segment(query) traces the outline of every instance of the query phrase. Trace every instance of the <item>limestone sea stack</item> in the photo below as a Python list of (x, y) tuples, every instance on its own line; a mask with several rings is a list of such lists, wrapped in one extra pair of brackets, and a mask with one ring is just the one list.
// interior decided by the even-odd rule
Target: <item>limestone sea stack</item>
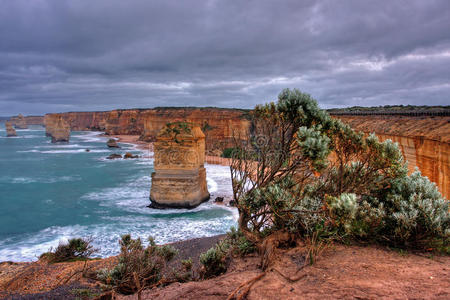
[(16, 129), (27, 129), (28, 127), (27, 123), (23, 115), (21, 114), (20, 114), (15, 118), (14, 125)]
[(12, 123), (8, 121), (6, 123), (5, 121), (6, 135), (8, 137), (13, 137), (17, 136), (16, 131), (13, 127)]
[(209, 199), (210, 195), (207, 189), (206, 176), (206, 171), (204, 167), (205, 155), (205, 136), (199, 126), (185, 122), (168, 123), (159, 133), (154, 144), (154, 151), (155, 155), (154, 168), (155, 172), (152, 173), (152, 183), (150, 195), (151, 207), (156, 208), (163, 208), (167, 207), (180, 208), (193, 208), (205, 201)]
[(50, 127), (46, 127), (46, 132), (50, 135), (52, 139), (52, 143), (63, 142), (68, 142), (70, 138), (70, 127), (68, 123), (60, 116), (56, 122), (51, 124)]
[(57, 120), (59, 119), (60, 115), (56, 114), (46, 114), (44, 118), (45, 134), (47, 137), (51, 137), (51, 131), (56, 125)]

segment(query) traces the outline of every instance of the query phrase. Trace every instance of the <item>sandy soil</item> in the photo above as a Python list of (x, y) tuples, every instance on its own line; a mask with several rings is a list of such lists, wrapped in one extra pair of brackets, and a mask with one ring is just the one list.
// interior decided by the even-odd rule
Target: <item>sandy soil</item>
[[(0, 263), (0, 299), (74, 299), (78, 297), (73, 293), (73, 289), (90, 289), (94, 293), (98, 291), (99, 282), (82, 277), (81, 271), (85, 267), (83, 261), (50, 264), (40, 261), (35, 262), (27, 262), (23, 263), (5, 262)], [(220, 240), (224, 235), (217, 236), (193, 239), (171, 243), (171, 245), (179, 251), (177, 257), (168, 266), (170, 270), (181, 266), (180, 260), (185, 259), (192, 258), (194, 267), (198, 269), (199, 265), (198, 258), (200, 254), (206, 251)], [(116, 256), (107, 258), (89, 261), (86, 268), (91, 272), (95, 272), (100, 269), (105, 268), (111, 268), (117, 261)]]
[[(248, 295), (248, 299), (423, 299), (450, 299), (450, 257), (439, 257), (432, 259), (413, 254), (404, 254), (371, 246), (367, 247), (337, 245), (326, 251), (314, 265), (306, 267), (297, 272), (304, 262), (304, 249), (282, 250), (275, 262), (269, 269), (265, 276), (253, 285)], [(175, 283), (163, 288), (147, 291), (143, 295), (143, 299), (225, 299), (241, 284), (262, 273), (257, 267), (259, 259), (254, 256), (243, 259), (235, 259), (226, 274), (206, 281), (183, 283)], [(137, 299), (136, 295), (119, 297), (119, 299)], [(297, 281), (289, 280), (299, 278)]]
[(141, 141), (139, 139), (139, 135), (116, 135), (112, 136), (109, 136), (118, 139), (119, 142), (123, 143), (127, 143), (136, 145), (139, 149), (148, 151), (153, 152), (153, 143)]
[[(450, 256), (427, 257), (423, 255), (404, 253), (373, 246), (348, 246), (337, 244), (324, 251), (315, 264), (304, 267), (306, 249), (302, 247), (287, 250), (279, 249), (273, 265), (269, 267), (265, 275), (253, 285), (248, 294), (248, 299), (424, 299), (450, 299)], [(82, 262), (50, 264), (38, 263), (0, 263), (0, 298), (15, 299), (75, 299), (73, 289), (88, 288), (95, 292), (99, 290), (96, 282), (77, 275), (64, 283), (69, 276), (84, 266)], [(184, 283), (174, 283), (167, 286), (143, 292), (143, 299), (225, 299), (241, 284), (263, 273), (258, 267), (259, 258), (255, 254), (242, 258), (232, 258), (227, 273), (209, 280)], [(180, 259), (194, 258), (194, 264), (198, 267), (198, 255), (205, 251), (218, 241), (222, 236), (196, 239), (171, 244), (179, 250), (179, 256), (170, 266), (176, 267)], [(109, 266), (116, 261), (114, 257), (90, 262), (94, 269)], [(137, 299), (137, 295), (123, 296), (118, 295), (118, 299), (127, 300)]]

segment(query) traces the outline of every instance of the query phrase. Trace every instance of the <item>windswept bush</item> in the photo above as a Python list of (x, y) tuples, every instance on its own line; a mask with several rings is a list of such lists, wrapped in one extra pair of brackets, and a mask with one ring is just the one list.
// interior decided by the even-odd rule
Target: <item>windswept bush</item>
[(91, 243), (91, 239), (76, 238), (72, 238), (65, 242), (60, 242), (58, 246), (54, 249), (52, 248), (47, 252), (40, 255), (40, 259), (43, 259), (51, 263), (63, 262), (77, 260), (88, 259), (98, 250), (93, 247)]
[(177, 250), (172, 247), (167, 245), (161, 246), (156, 245), (153, 238), (149, 237), (149, 243), (148, 247), (144, 247), (140, 238), (136, 239), (132, 239), (130, 235), (123, 235), (119, 243), (121, 247), (121, 251), (118, 258), (118, 264), (112, 269), (103, 269), (98, 272), (97, 278), (106, 284), (111, 286), (118, 292), (124, 294), (133, 294), (153, 285), (160, 281), (161, 277), (161, 272), (167, 263), (177, 254)]
[(201, 254), (199, 258), (200, 262), (203, 266), (200, 272), (203, 278), (207, 278), (220, 275), (227, 270), (227, 261), (229, 257), (233, 255), (244, 256), (248, 254), (253, 253), (256, 249), (255, 245), (245, 237), (241, 231), (231, 227), (225, 238), (217, 243), (214, 247), (210, 248), (207, 252)]
[(413, 174), (398, 179), (394, 181), (392, 187), (384, 200), (386, 215), (386, 229), (391, 229), (387, 236), (392, 243), (398, 246), (412, 246), (419, 247), (434, 246), (442, 241), (442, 244), (448, 246), (450, 235), (450, 226), (449, 201), (443, 198), (439, 192), (435, 184), (430, 182), (428, 178), (422, 176), (417, 169)]
[(339, 120), (331, 118), (328, 114), (319, 108), (315, 100), (300, 91), (286, 89), (280, 93), (278, 102), (256, 107), (251, 115), (252, 127), (251, 135), (245, 139), (235, 138), (235, 152), (240, 154), (233, 157), (231, 167), (234, 200), (239, 211), (239, 229), (250, 242), (260, 245), (271, 235), (275, 237), (277, 232), (289, 232), (286, 236), (350, 239), (380, 242), (402, 247), (425, 248), (435, 244), (448, 245), (449, 229), (449, 216), (448, 201), (441, 196), (435, 185), (417, 172), (409, 176), (402, 154), (395, 143), (389, 140), (381, 143), (375, 135), (366, 135), (355, 131)]

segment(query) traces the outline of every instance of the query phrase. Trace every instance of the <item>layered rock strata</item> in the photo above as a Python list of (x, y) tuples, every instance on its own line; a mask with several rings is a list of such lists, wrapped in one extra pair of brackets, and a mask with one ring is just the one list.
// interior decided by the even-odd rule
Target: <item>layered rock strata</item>
[(28, 126), (24, 117), (22, 114), (20, 114), (16, 117), (12, 118), (12, 123), (13, 123), (15, 128), (18, 129), (27, 129), (28, 127)]
[(407, 162), (410, 173), (414, 171), (416, 167), (421, 171), (422, 175), (426, 176), (433, 182), (437, 184), (438, 188), (445, 198), (450, 199), (450, 117), (414, 117), (392, 116), (339, 116), (338, 118), (347, 123), (354, 129), (369, 133), (373, 132), (383, 141), (387, 139), (397, 142)]
[(199, 126), (190, 123), (182, 122), (168, 124), (161, 129), (154, 144), (155, 159), (154, 164), (154, 171), (152, 174), (152, 183), (150, 195), (151, 202), (151, 207), (158, 208), (170, 207), (183, 208), (192, 208), (209, 199), (210, 195), (207, 189), (206, 176), (206, 171), (204, 167), (205, 155), (205, 136)]
[(221, 154), (222, 149), (233, 146), (233, 137), (244, 136), (246, 132), (250, 129), (250, 123), (248, 119), (248, 111), (235, 109), (207, 108), (156, 108), (154, 109), (139, 109), (117, 110), (102, 112), (72, 112), (57, 114), (47, 114), (45, 117), (46, 122), (51, 119), (55, 119), (61, 115), (70, 125), (72, 131), (86, 130), (92, 130), (103, 131), (107, 134), (112, 135), (141, 135), (141, 140), (148, 141), (155, 141), (160, 130), (169, 122), (182, 121), (190, 122), (198, 124), (205, 134), (206, 148), (207, 152), (211, 154)]
[(5, 122), (6, 134), (7, 137), (13, 137), (17, 136), (16, 131), (13, 127), (12, 123), (10, 121), (6, 121), (8, 122)]
[(60, 116), (57, 120), (53, 119), (46, 123), (46, 135), (51, 137), (52, 139), (52, 143), (63, 142), (68, 142), (70, 138), (70, 127), (68, 123)]

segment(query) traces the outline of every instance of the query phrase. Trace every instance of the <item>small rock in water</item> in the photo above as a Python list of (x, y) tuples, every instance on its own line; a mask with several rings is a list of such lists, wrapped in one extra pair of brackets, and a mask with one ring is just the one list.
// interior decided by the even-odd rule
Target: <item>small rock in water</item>
[(85, 152), (90, 152), (90, 149), (85, 149)]
[(225, 200), (224, 199), (223, 197), (216, 197), (214, 201), (214, 202), (218, 202), (221, 203)]
[(119, 147), (116, 140), (114, 139), (109, 139), (107, 142), (107, 146), (111, 148), (119, 148)]
[(106, 158), (109, 159), (115, 159), (122, 158), (122, 155), (118, 154), (114, 154), (116, 153), (110, 155)]
[(233, 206), (232, 207), (236, 206), (236, 204), (234, 200), (230, 200), (229, 202), (229, 206)]
[(126, 154), (125, 152), (124, 159), (133, 158), (139, 158), (139, 156), (137, 155), (133, 155), (132, 153), (128, 152)]

